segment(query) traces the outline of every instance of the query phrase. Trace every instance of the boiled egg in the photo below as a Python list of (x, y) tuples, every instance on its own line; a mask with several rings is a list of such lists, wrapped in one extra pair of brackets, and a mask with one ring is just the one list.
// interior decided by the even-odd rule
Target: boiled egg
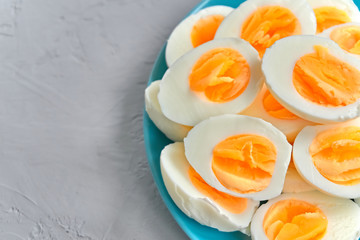
[(317, 25), (317, 33), (320, 33), (326, 29), (336, 25), (343, 24), (349, 22), (355, 22), (360, 20), (360, 13), (355, 3), (351, 0), (307, 0), (313, 9), (316, 17)]
[(165, 116), (171, 120), (183, 125), (192, 126), (209, 117), (229, 113), (238, 113), (246, 108), (252, 103), (263, 84), (263, 76), (261, 70), (260, 59), (255, 49), (247, 42), (241, 39), (229, 38), (211, 40), (190, 51), (179, 59), (167, 70), (162, 79), (160, 85), (160, 91), (158, 97), (161, 109)]
[(350, 22), (352, 23), (347, 23), (339, 25), (334, 26), (322, 32), (322, 33), (318, 35), (321, 36), (329, 38), (334, 41), (343, 49), (349, 53), (359, 57), (360, 53), (360, 23)]
[(336, 196), (347, 198), (360, 198), (360, 119), (356, 119), (344, 123), (313, 126), (305, 127), (299, 134), (294, 142), (293, 153), (294, 164), (299, 172), (308, 182), (321, 191)]
[(256, 98), (252, 105), (245, 110), (241, 112), (242, 115), (246, 115), (260, 118), (270, 123), (276, 127), (280, 130), (286, 135), (287, 139), (292, 144), (296, 136), (301, 129), (308, 125), (314, 125), (315, 123), (305, 120), (297, 116), (288, 110), (283, 106), (275, 99), (264, 85), (262, 89)]
[(282, 38), (293, 35), (306, 34), (315, 34), (316, 28), (316, 21), (314, 13), (310, 6), (306, 0), (248, 0), (243, 3), (226, 17), (219, 27), (214, 38), (233, 37), (239, 37), (249, 42), (259, 53), (262, 57), (267, 48), (271, 46), (274, 42)]
[(285, 135), (279, 130), (270, 124), (261, 119), (242, 115), (230, 114), (226, 114), (220, 116), (212, 117), (199, 123), (190, 131), (184, 140), (186, 157), (191, 165), (208, 184), (220, 191), (236, 196), (250, 198), (257, 200), (265, 200), (279, 195), (282, 190), (286, 172), (290, 160), (291, 152), (291, 146), (287, 141)]
[(202, 9), (198, 12), (189, 16), (179, 23), (174, 29), (170, 35), (167, 44), (165, 54), (166, 62), (168, 66), (172, 65), (176, 60), (190, 50), (204, 43), (213, 39), (216, 31), (218, 27), (223, 20), (233, 9), (232, 7), (218, 5)]
[(273, 199), (271, 199), (265, 204), (261, 205), (254, 215), (251, 225), (251, 236), (253, 240), (262, 240), (266, 239), (270, 240), (291, 239), (311, 239), (334, 240), (357, 240), (360, 235), (360, 209), (358, 205), (351, 200), (347, 199), (332, 197), (317, 191), (311, 191), (311, 192), (283, 194)]
[(175, 203), (186, 215), (204, 225), (215, 228), (221, 231), (240, 231), (249, 235), (249, 224), (253, 215), (260, 202), (249, 199), (234, 197), (219, 191), (209, 186), (189, 164), (185, 156), (183, 143), (177, 142), (167, 146), (162, 150), (160, 158), (161, 173), (167, 190), (169, 194)]
[(280, 104), (287, 108), (291, 112), (307, 120), (320, 123), (339, 122), (355, 118), (360, 115), (360, 60), (341, 49), (334, 41), (322, 37), (306, 35), (288, 37), (278, 41), (270, 48), (266, 52), (263, 58), (262, 69), (265, 76), (266, 85), (270, 92)]
[(173, 141), (182, 141), (192, 127), (188, 126), (182, 125), (172, 121), (165, 117), (161, 110), (158, 99), (158, 95), (160, 87), (160, 80), (158, 80), (153, 82), (146, 88), (145, 93), (145, 108), (150, 118), (160, 131), (164, 133), (167, 137)]

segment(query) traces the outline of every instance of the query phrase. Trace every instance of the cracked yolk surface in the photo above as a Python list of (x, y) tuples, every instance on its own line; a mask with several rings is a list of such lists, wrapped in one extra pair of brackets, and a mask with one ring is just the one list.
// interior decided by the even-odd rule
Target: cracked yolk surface
[(293, 35), (301, 34), (301, 26), (298, 20), (292, 12), (288, 9), (283, 7), (277, 6), (265, 6), (259, 8), (254, 12), (247, 18), (242, 26), (241, 33), (240, 37), (246, 40), (258, 51), (260, 56), (262, 57), (266, 49), (272, 45), (276, 41), (282, 38)]
[(263, 222), (263, 228), (269, 240), (288, 240), (292, 239), (305, 240), (318, 240), (322, 238), (326, 232), (328, 223), (327, 218), (321, 210), (321, 209), (314, 205), (301, 200), (291, 199), (283, 200), (277, 202), (270, 207), (266, 213)]
[(250, 80), (250, 67), (246, 60), (240, 53), (233, 49), (229, 48), (217, 48), (209, 51), (202, 55), (192, 68), (192, 71), (189, 76), (189, 86), (192, 91), (205, 93), (206, 98), (213, 102), (228, 102), (238, 97), (246, 88)]
[(200, 19), (195, 23), (192, 29), (191, 34), (191, 41), (194, 48), (200, 45), (213, 39), (218, 28), (224, 18), (224, 16), (220, 15), (211, 15)]
[(360, 55), (360, 26), (343, 26), (345, 27), (340, 27), (333, 30), (330, 35), (330, 38), (334, 41), (343, 49), (351, 53)]
[(216, 177), (223, 186), (235, 192), (242, 193), (249, 193), (258, 192), (264, 189), (269, 185), (275, 165), (277, 152), (276, 148), (270, 140), (262, 136), (247, 134), (242, 134), (230, 137), (222, 141), (215, 146), (213, 150), (212, 169)]
[(263, 106), (266, 112), (273, 117), (280, 119), (289, 120), (299, 119), (298, 118), (298, 117), (289, 111), (285, 108), (273, 97), (269, 91), (270, 90), (266, 90), (266, 91), (263, 98)]
[(293, 72), (293, 83), (295, 88), (300, 95), (309, 101), (327, 107), (332, 107), (345, 106), (356, 102), (360, 95), (360, 74), (359, 70), (349, 64), (338, 59), (330, 54), (327, 48), (320, 46), (314, 46), (315, 52), (302, 56), (296, 63)]
[(235, 214), (239, 214), (241, 213), (246, 209), (247, 205), (247, 200), (248, 199), (244, 198), (235, 197), (219, 191), (212, 187), (208, 185), (194, 169), (190, 166), (188, 172), (190, 179), (192, 183), (198, 191), (205, 195), (213, 200), (225, 209), (230, 212)]
[(314, 139), (309, 148), (309, 152), (315, 166), (322, 176), (335, 183), (343, 185), (352, 185), (360, 183), (360, 127), (353, 126), (339, 128), (326, 130), (318, 134)]
[(330, 27), (341, 24), (349, 22), (351, 22), (351, 20), (347, 13), (345, 11), (335, 8), (337, 7), (332, 7), (326, 6), (328, 7), (323, 7), (315, 8), (314, 11), (317, 23), (317, 33), (319, 33)]

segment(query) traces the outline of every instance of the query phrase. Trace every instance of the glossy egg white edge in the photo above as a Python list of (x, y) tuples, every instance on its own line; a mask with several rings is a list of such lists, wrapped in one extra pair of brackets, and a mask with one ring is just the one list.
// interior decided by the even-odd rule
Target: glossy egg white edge
[(296, 90), (293, 84), (292, 77), (294, 68), (297, 60), (304, 55), (315, 52), (313, 46), (320, 45), (328, 48), (330, 54), (360, 70), (360, 60), (344, 51), (333, 41), (327, 38), (310, 35), (298, 35), (284, 38), (277, 41), (271, 47), (267, 49), (263, 57), (262, 70), (265, 76), (265, 83), (271, 94), (285, 107), (295, 114), (307, 120), (319, 123), (323, 123), (340, 122), (355, 118), (360, 115), (360, 99), (354, 103), (343, 107), (325, 107), (311, 102), (303, 98)]
[(161, 110), (158, 99), (158, 95), (160, 87), (160, 83), (161, 79), (153, 82), (146, 88), (145, 93), (145, 108), (150, 118), (159, 130), (165, 134), (167, 138), (173, 141), (182, 141), (189, 131), (191, 127), (179, 124), (172, 121), (165, 117)]
[(309, 191), (311, 192), (297, 193), (291, 193), (283, 194), (273, 199), (270, 199), (267, 203), (260, 206), (253, 217), (251, 225), (251, 236), (253, 240), (263, 240), (267, 238), (263, 228), (263, 220), (266, 213), (270, 207), (275, 203), (282, 200), (291, 199), (301, 200), (317, 206), (321, 209), (323, 213), (327, 216), (328, 222), (327, 230), (322, 240), (357, 240), (360, 235), (360, 209), (358, 205), (349, 199), (338, 198), (326, 195), (317, 191)]
[[(208, 184), (218, 190), (234, 196), (250, 198), (256, 200), (266, 200), (278, 196), (282, 190), (286, 173), (290, 160), (292, 146), (288, 143), (284, 134), (279, 130), (269, 123), (261, 119), (242, 115), (229, 114), (225, 114), (220, 116), (212, 117), (201, 122), (192, 129), (184, 140), (186, 157), (191, 165)], [(213, 150), (216, 145), (227, 138), (238, 134), (253, 134), (262, 136), (270, 140), (275, 146), (277, 150), (277, 157), (272, 178), (268, 187), (261, 191), (247, 194), (241, 194), (230, 190), (223, 186), (216, 177), (211, 166), (213, 155)]]
[(180, 22), (174, 29), (170, 35), (168, 39), (166, 48), (165, 55), (166, 62), (168, 66), (172, 65), (178, 58), (193, 48), (191, 40), (191, 33), (194, 25), (201, 19), (211, 15), (218, 15), (227, 16), (234, 9), (227, 6), (217, 5), (219, 6), (214, 6), (205, 8), (196, 13), (189, 16)]
[(259, 202), (248, 199), (247, 204), (247, 208), (241, 214), (235, 214), (228, 211), (220, 206), (210, 198), (205, 196), (196, 189), (192, 183), (188, 175), (189, 164), (184, 153), (184, 144), (180, 142), (176, 142), (165, 147), (161, 152), (160, 159), (161, 172), (167, 191), (175, 203), (186, 215), (204, 225), (215, 228), (221, 231), (240, 231), (248, 235), (250, 234), (249, 229), (249, 225), (253, 215), (259, 204)]
[(302, 34), (316, 34), (316, 19), (313, 11), (311, 7), (306, 0), (274, 0), (270, 1), (264, 0), (248, 0), (239, 5), (239, 7), (237, 8), (226, 17), (219, 27), (216, 33), (215, 38), (231, 37), (241, 37), (241, 31), (243, 24), (252, 13), (256, 11), (259, 7), (270, 6), (281, 6), (286, 8), (290, 10), (296, 17), (301, 25)]
[(345, 11), (353, 22), (359, 21), (360, 19), (360, 13), (358, 8), (355, 3), (351, 0), (307, 0), (312, 8), (315, 9), (321, 7), (323, 7), (328, 6), (337, 8), (337, 9)]
[(301, 118), (290, 120), (277, 118), (270, 115), (265, 109), (263, 103), (263, 99), (265, 94), (267, 90), (265, 84), (262, 89), (258, 95), (253, 103), (246, 109), (239, 114), (241, 114), (260, 118), (270, 123), (276, 127), (285, 134), (289, 142), (292, 143), (295, 139), (296, 135), (300, 132), (300, 130), (306, 126), (310, 125), (314, 125), (315, 123), (306, 120)]
[[(261, 89), (264, 79), (261, 69), (260, 59), (256, 50), (247, 42), (241, 39), (233, 38), (225, 38), (210, 41), (190, 51), (179, 59), (168, 69), (164, 75), (160, 85), (160, 91), (158, 96), (160, 105), (163, 112), (166, 117), (175, 122), (188, 126), (192, 126), (209, 117), (229, 113), (238, 113), (249, 106), (254, 100), (256, 96)], [(194, 65), (203, 54), (215, 48), (231, 48), (239, 52), (245, 58), (249, 65), (251, 74), (249, 83), (243, 93), (238, 97), (231, 101), (223, 103), (216, 103), (209, 101), (203, 93), (197, 93), (190, 90), (188, 78)]]
[(296, 169), (297, 168), (289, 167), (288, 167), (287, 171), (283, 188), (283, 193), (297, 193), (311, 191), (315, 190), (315, 187), (308, 183), (301, 177)]
[(335, 196), (346, 198), (360, 198), (360, 184), (350, 186), (337, 184), (333, 182), (322, 176), (313, 163), (312, 159), (309, 152), (309, 148), (314, 138), (320, 133), (326, 130), (340, 128), (338, 127), (356, 126), (360, 127), (360, 118), (343, 123), (313, 126), (306, 127), (300, 132), (295, 140), (293, 147), (293, 159), (295, 166), (302, 177), (310, 184), (319, 190), (325, 193)]

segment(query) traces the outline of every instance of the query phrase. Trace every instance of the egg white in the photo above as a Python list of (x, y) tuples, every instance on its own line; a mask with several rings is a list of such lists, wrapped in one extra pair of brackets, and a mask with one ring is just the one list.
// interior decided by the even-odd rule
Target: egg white
[(175, 203), (186, 215), (204, 225), (218, 229), (218, 230), (227, 232), (232, 231), (240, 231), (248, 235), (249, 235), (249, 225), (252, 217), (260, 202), (248, 199), (247, 204), (247, 208), (241, 214), (235, 214), (230, 212), (219, 205), (210, 198), (199, 192), (192, 183), (188, 175), (189, 164), (184, 153), (184, 144), (179, 142), (168, 145), (161, 152), (160, 160), (161, 172), (167, 191)]
[(191, 41), (191, 35), (192, 29), (196, 22), (205, 17), (213, 15), (218, 15), (227, 16), (234, 9), (230, 7), (218, 5), (219, 6), (214, 6), (205, 8), (196, 13), (189, 16), (180, 22), (174, 29), (170, 35), (167, 44), (165, 54), (166, 62), (168, 66), (172, 65), (176, 60), (190, 50), (194, 48)]
[[(286, 172), (290, 159), (292, 146), (288, 143), (284, 134), (269, 123), (257, 118), (242, 115), (228, 114), (212, 117), (201, 122), (192, 129), (184, 140), (186, 157), (191, 165), (208, 184), (220, 191), (230, 194), (234, 196), (250, 198), (257, 200), (266, 200), (277, 196), (281, 193), (283, 186)], [(277, 156), (273, 174), (269, 185), (264, 190), (253, 193), (243, 194), (229, 190), (220, 183), (212, 170), (211, 164), (213, 155), (213, 148), (220, 142), (231, 136), (240, 134), (253, 134), (265, 137), (271, 141), (275, 145), (277, 152)]]

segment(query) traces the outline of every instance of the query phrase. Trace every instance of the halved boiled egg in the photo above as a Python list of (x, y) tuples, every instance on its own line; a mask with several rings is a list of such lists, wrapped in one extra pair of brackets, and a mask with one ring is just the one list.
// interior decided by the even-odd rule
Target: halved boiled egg
[(174, 141), (182, 141), (192, 127), (183, 125), (177, 123), (172, 121), (165, 117), (161, 110), (158, 99), (158, 95), (160, 87), (160, 80), (158, 80), (153, 82), (146, 88), (145, 93), (145, 108), (150, 118), (160, 131), (164, 133), (168, 138)]
[(265, 204), (261, 205), (254, 215), (251, 225), (251, 236), (253, 240), (262, 240), (266, 239), (271, 240), (307, 239), (338, 240), (355, 240), (359, 238), (360, 234), (360, 209), (358, 205), (351, 200), (334, 197), (315, 191), (301, 193), (283, 194), (273, 199), (271, 199)]
[(219, 27), (214, 38), (233, 37), (239, 37), (249, 42), (259, 53), (262, 57), (267, 47), (268, 49), (274, 42), (282, 38), (293, 35), (306, 34), (315, 34), (316, 28), (316, 21), (314, 13), (310, 6), (306, 0), (248, 0), (243, 3), (226, 17)]
[(191, 165), (208, 184), (218, 190), (235, 196), (251, 198), (257, 200), (265, 200), (277, 196), (281, 193), (287, 168), (290, 160), (291, 152), (291, 146), (287, 141), (285, 135), (279, 130), (270, 124), (260, 119), (242, 115), (228, 114), (212, 117), (201, 122), (192, 129), (184, 140), (186, 157)]
[(355, 22), (360, 20), (360, 13), (355, 3), (351, 0), (307, 0), (313, 9), (316, 17), (317, 25), (317, 33), (320, 33), (326, 29), (336, 25), (343, 24), (349, 22)]
[(294, 161), (290, 161), (287, 171), (283, 188), (283, 192), (286, 193), (297, 193), (311, 191), (315, 190), (315, 187), (310, 184), (306, 181), (304, 179), (298, 172), (293, 162)]
[(218, 5), (202, 9), (198, 12), (189, 16), (182, 21), (175, 27), (170, 36), (167, 43), (165, 55), (166, 61), (168, 66), (172, 65), (177, 59), (190, 50), (204, 43), (213, 39), (218, 27), (226, 16), (234, 9), (230, 7)]
[(308, 125), (314, 125), (315, 123), (305, 120), (297, 116), (288, 110), (283, 106), (275, 99), (264, 85), (262, 89), (256, 98), (252, 105), (245, 110), (241, 112), (242, 115), (246, 115), (260, 118), (272, 124), (280, 130), (286, 135), (288, 141), (292, 144), (296, 136), (301, 129)]
[(278, 41), (270, 48), (266, 52), (263, 58), (262, 69), (265, 76), (266, 85), (270, 92), (282, 105), (295, 114), (307, 120), (320, 123), (335, 122), (344, 121), (355, 118), (360, 115), (360, 60), (341, 49), (334, 41), (322, 37), (306, 35), (288, 37)]
[(325, 37), (329, 38), (337, 43), (341, 48), (350, 53), (356, 55), (354, 56), (359, 56), (360, 54), (360, 23), (350, 22), (352, 23), (347, 23), (339, 25), (334, 26), (322, 32), (319, 36)]
[(305, 127), (299, 134), (294, 142), (293, 153), (294, 164), (301, 175), (311, 184), (318, 189), (328, 194), (346, 198), (360, 198), (360, 119), (356, 119), (345, 123), (324, 125), (312, 126)]
[(204, 225), (212, 227), (222, 231), (241, 231), (249, 236), (249, 224), (254, 213), (260, 202), (249, 199), (234, 197), (219, 191), (209, 186), (189, 164), (185, 156), (183, 143), (178, 142), (169, 145), (164, 148), (161, 153), (160, 160), (161, 171), (165, 185), (169, 194), (175, 203), (186, 215)]
[(260, 59), (255, 49), (247, 42), (241, 39), (229, 38), (223, 38), (210, 41), (190, 51), (173, 64), (166, 72), (160, 84), (160, 91), (158, 97), (161, 108), (165, 116), (173, 121), (184, 125), (193, 126), (208, 117), (228, 113), (238, 113), (246, 108), (252, 103), (263, 84), (263, 76), (261, 70)]

